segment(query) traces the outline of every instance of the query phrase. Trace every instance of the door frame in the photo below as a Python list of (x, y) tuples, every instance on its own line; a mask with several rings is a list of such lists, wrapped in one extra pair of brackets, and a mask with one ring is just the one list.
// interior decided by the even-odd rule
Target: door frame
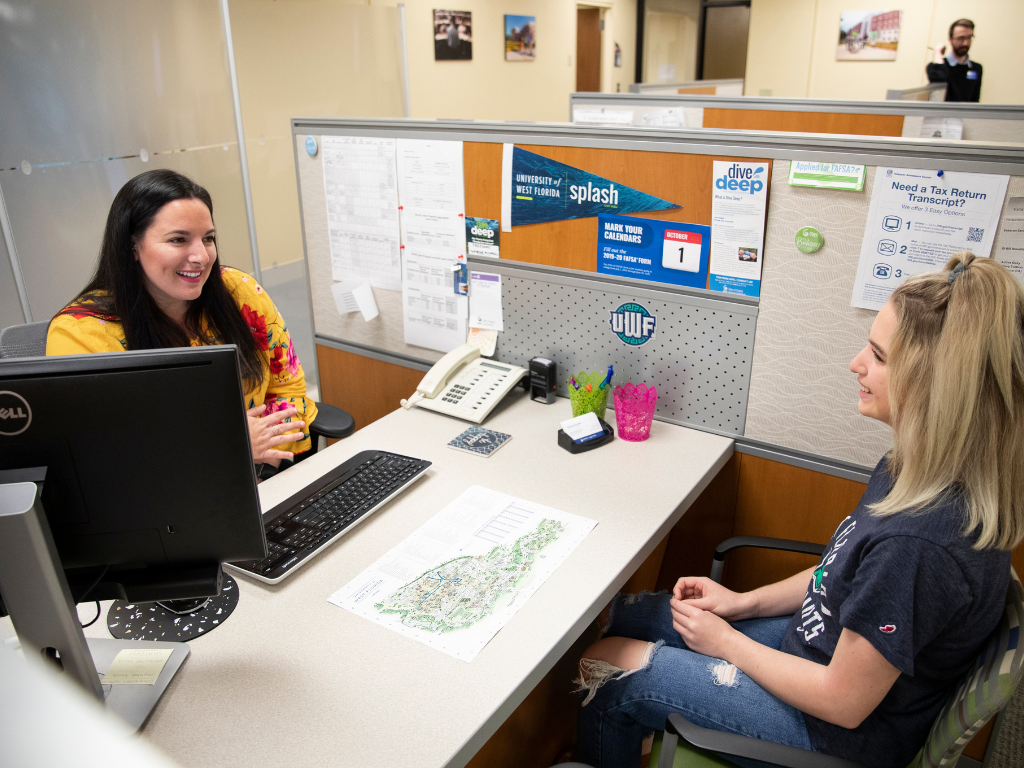
[(699, 9), (697, 46), (695, 68), (695, 79), (700, 80), (704, 79), (704, 63), (705, 31), (707, 16), (706, 12), (709, 7), (722, 7), (751, 6), (751, 0), (701, 0)]

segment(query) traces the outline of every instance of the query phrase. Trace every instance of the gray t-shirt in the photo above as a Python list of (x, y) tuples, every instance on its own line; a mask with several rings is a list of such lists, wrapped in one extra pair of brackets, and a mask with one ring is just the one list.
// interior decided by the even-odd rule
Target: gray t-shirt
[(829, 543), (810, 582), (802, 608), (791, 619), (781, 650), (827, 666), (844, 627), (864, 636), (901, 674), (878, 707), (857, 728), (847, 729), (804, 714), (811, 742), (816, 750), (879, 768), (903, 768), (911, 761), (924, 742), (939, 711), (972, 664), (1002, 615), (1009, 578), (1011, 552), (1002, 550), (976, 550), (971, 547), (976, 536), (963, 536), (965, 513), (962, 496), (955, 493), (920, 512), (878, 517), (866, 507), (887, 495), (893, 483), (884, 458), (880, 461), (856, 510), (841, 523)]

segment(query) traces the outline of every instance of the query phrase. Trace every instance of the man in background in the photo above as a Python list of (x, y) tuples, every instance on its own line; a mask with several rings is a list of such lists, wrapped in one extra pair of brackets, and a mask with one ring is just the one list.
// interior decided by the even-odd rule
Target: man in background
[(949, 44), (940, 46), (935, 49), (935, 61), (927, 65), (926, 71), (930, 83), (945, 82), (947, 86), (945, 101), (972, 102), (979, 102), (982, 76), (982, 65), (971, 60), (968, 54), (974, 35), (974, 22), (968, 19), (959, 19), (951, 25), (949, 33)]

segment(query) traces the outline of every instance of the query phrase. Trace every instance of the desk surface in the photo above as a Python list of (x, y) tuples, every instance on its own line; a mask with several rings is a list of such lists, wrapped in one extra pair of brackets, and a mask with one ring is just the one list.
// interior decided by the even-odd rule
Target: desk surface
[[(228, 621), (214, 632), (190, 643), (192, 652), (143, 730), (145, 737), (184, 765), (231, 766), (329, 765), (463, 767), (572, 644), (730, 457), (733, 440), (655, 421), (650, 440), (638, 444), (617, 440), (594, 451), (573, 456), (556, 446), (557, 423), (571, 416), (568, 399), (549, 406), (531, 402), (516, 390), (485, 425), (514, 435), (511, 441), (487, 459), (447, 448), (446, 444), (469, 425), (423, 409), (393, 413), (259, 487), (265, 510), (358, 451), (375, 447), (433, 461), (425, 477), (318, 558), (279, 585), (264, 585), (233, 573), (241, 586), (240, 604)], [(326, 599), (474, 484), (597, 520), (599, 524), (471, 663), (463, 662), (329, 604)], [(108, 637), (101, 621), (86, 634)], [(0, 635), (12, 634), (5, 618)]]

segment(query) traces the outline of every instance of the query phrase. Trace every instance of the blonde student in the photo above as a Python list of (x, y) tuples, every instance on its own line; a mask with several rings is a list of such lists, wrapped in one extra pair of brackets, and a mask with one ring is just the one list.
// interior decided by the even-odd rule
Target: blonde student
[(936, 716), (1000, 620), (1010, 575), (1010, 550), (1024, 538), (1024, 290), (1002, 265), (965, 251), (954, 255), (943, 271), (913, 276), (897, 289), (873, 322), (866, 347), (849, 364), (857, 382), (859, 413), (892, 426), (895, 446), (877, 465), (858, 507), (839, 524), (818, 565), (778, 583), (740, 595), (702, 577), (680, 577), (671, 595), (618, 595), (612, 603), (607, 636), (590, 647), (581, 662), (581, 689), (586, 693), (579, 719), (579, 758), (598, 768), (640, 765), (641, 741), (676, 711), (698, 725), (830, 754), (880, 768), (904, 768), (920, 749)]

